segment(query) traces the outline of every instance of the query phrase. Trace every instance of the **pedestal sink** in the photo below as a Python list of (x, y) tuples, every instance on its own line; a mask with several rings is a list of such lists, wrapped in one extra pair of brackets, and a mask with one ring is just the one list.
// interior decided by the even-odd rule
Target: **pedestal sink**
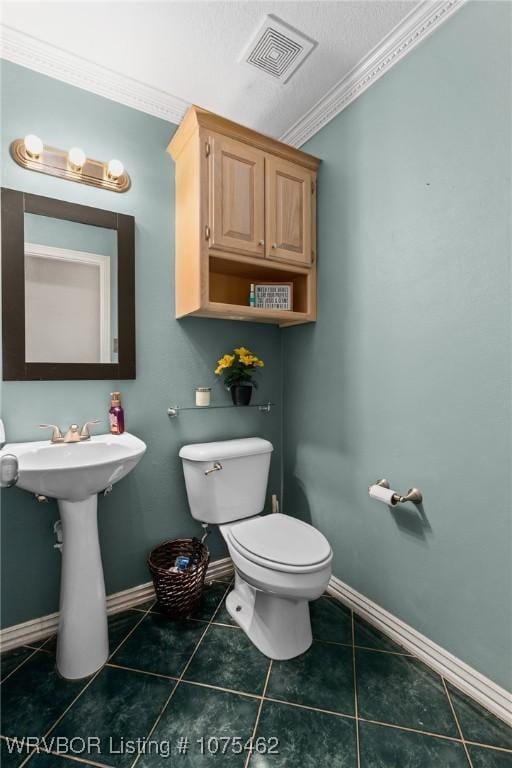
[(59, 626), (57, 646), (57, 668), (62, 676), (69, 679), (77, 679), (91, 675), (106, 662), (109, 650), (104, 579), (99, 544), (97, 521), (97, 494), (125, 477), (137, 464), (146, 450), (145, 442), (128, 433), (121, 435), (100, 435), (79, 443), (52, 444), (48, 441), (6, 444), (1, 452), (13, 454), (18, 458), (19, 470), (18, 487), (38, 495), (57, 499), (62, 525), (63, 538)]

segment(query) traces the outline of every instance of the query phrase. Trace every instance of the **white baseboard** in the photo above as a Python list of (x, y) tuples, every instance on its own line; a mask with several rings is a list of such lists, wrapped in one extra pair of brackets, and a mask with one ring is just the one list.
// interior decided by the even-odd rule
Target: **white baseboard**
[(512, 695), (504, 689), (402, 621), (337, 578), (332, 576), (327, 590), (328, 593), (353, 610), (409, 652), (413, 654), (455, 686), (508, 724), (512, 726)]
[[(3, 652), (24, 645), (33, 645), (57, 632), (59, 617), (59, 612), (52, 614), (5, 628), (0, 631), (0, 647)], [(155, 594), (152, 581), (147, 583), (107, 596), (107, 613), (111, 615), (132, 608), (153, 598)], [(233, 565), (230, 557), (211, 562), (208, 568), (206, 577), (207, 581), (216, 580), (221, 580), (232, 575), (233, 571)]]
[[(508, 724), (512, 726), (512, 698), (511, 694), (381, 607), (332, 575), (327, 591), (332, 596), (350, 608), (397, 643), (420, 659), (459, 689)], [(46, 616), (0, 630), (0, 648), (4, 651), (23, 645), (31, 645), (57, 632), (59, 613)], [(144, 584), (107, 596), (107, 613), (111, 615), (134, 607), (154, 597), (154, 591), (152, 581)], [(233, 565), (230, 557), (211, 562), (207, 572), (207, 580), (221, 580), (231, 576), (233, 572)]]

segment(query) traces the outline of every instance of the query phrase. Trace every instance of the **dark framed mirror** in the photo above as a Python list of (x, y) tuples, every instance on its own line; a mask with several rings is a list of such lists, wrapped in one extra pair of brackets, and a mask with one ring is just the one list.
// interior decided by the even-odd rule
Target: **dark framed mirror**
[(135, 379), (135, 308), (134, 217), (9, 189), (1, 189), (3, 380), (74, 380)]

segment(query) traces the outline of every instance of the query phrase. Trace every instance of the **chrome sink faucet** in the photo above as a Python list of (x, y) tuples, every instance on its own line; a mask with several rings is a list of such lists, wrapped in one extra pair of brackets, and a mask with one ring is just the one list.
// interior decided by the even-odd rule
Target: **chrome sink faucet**
[(80, 430), (78, 424), (72, 424), (64, 434), (61, 431), (60, 427), (52, 424), (40, 424), (39, 428), (48, 428), (52, 429), (52, 434), (50, 439), (51, 443), (72, 443), (84, 441), (90, 439), (91, 435), (89, 429), (89, 425), (101, 423), (99, 419), (94, 419), (85, 423)]

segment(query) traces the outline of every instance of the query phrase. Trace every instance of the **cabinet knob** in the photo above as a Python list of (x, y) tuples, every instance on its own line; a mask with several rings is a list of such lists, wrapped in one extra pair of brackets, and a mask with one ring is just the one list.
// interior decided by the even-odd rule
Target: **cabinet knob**
[(261, 246), (265, 245), (264, 244), (264, 240), (262, 239), (258, 241), (258, 244)]
[(277, 244), (275, 243), (273, 243), (271, 247), (273, 248), (271, 249), (275, 249), (277, 248)]

